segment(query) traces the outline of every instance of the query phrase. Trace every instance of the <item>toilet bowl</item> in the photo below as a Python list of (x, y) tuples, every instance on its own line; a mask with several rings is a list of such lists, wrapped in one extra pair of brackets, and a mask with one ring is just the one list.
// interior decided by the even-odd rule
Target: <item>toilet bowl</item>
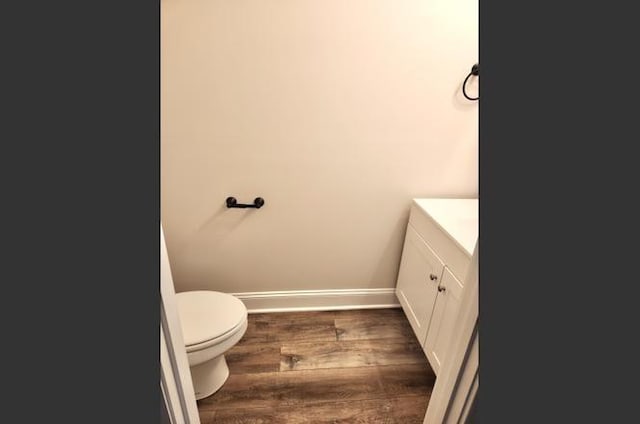
[(222, 387), (230, 374), (223, 354), (240, 341), (247, 328), (247, 310), (242, 301), (232, 295), (214, 291), (205, 291), (201, 290), (176, 293), (178, 311), (195, 393), (197, 400), (210, 396)]

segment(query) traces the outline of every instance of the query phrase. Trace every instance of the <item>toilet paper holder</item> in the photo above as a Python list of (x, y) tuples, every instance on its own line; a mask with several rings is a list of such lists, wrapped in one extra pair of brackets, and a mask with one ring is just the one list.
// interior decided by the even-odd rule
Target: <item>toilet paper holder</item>
[(237, 199), (233, 197), (227, 197), (226, 200), (226, 204), (227, 208), (254, 208), (258, 209), (262, 207), (265, 203), (264, 199), (260, 197), (255, 198), (253, 204), (245, 204), (237, 203)]

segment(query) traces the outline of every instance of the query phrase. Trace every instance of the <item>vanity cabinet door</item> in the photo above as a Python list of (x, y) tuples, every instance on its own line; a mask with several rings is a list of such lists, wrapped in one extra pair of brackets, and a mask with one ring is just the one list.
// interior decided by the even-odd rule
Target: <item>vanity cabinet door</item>
[(438, 291), (438, 285), (442, 276), (444, 264), (428, 245), (420, 237), (410, 224), (406, 234), (401, 261), (396, 289), (396, 295), (421, 345), (424, 345)]
[(462, 283), (455, 277), (446, 266), (444, 270), (433, 312), (424, 347), (425, 352), (430, 363), (436, 374), (438, 373), (442, 362), (447, 354), (447, 349), (452, 336), (452, 329), (460, 307), (460, 303), (463, 287)]

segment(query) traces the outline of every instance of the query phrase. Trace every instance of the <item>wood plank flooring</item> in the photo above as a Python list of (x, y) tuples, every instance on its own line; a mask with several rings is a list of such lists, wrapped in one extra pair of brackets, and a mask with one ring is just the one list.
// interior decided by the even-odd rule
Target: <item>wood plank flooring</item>
[(370, 309), (342, 311), (251, 314), (247, 331), (241, 341), (226, 354), (230, 375), (224, 386), (215, 394), (197, 402), (202, 424), (232, 424), (349, 423), (422, 424), (435, 379), (433, 372), (401, 309)]

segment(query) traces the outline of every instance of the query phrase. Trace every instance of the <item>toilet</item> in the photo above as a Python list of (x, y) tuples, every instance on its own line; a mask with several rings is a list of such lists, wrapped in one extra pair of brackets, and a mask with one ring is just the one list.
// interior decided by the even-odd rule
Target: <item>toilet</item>
[(229, 375), (229, 370), (223, 354), (240, 341), (247, 328), (247, 310), (244, 304), (237, 298), (229, 294), (213, 291), (200, 290), (196, 291), (181, 292), (176, 294), (178, 311), (192, 379), (197, 400), (210, 396), (223, 386)]

